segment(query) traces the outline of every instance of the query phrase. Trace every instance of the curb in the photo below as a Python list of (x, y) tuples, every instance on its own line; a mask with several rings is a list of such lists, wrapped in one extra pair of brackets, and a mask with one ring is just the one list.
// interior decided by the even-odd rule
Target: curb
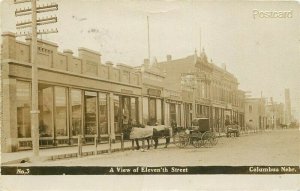
[[(95, 156), (95, 151), (86, 151), (81, 153), (83, 154), (80, 156), (79, 157), (77, 152), (76, 152), (60, 154), (55, 155), (43, 156), (39, 157), (42, 159), (41, 162), (50, 161), (55, 161), (65, 159), (77, 158), (81, 158), (89, 156)], [(15, 159), (0, 164), (2, 165), (6, 165), (21, 164), (22, 159), (23, 160), (27, 162), (30, 162), (30, 157), (23, 157), (25, 158)], [(124, 147), (123, 150), (121, 148), (117, 148), (111, 149), (111, 153), (124, 151), (133, 150), (131, 146), (129, 147)], [(103, 150), (98, 150), (96, 155), (104, 154), (105, 153), (109, 153), (109, 149), (105, 149)], [(163, 145), (166, 143), (160, 143), (157, 145)]]
[(29, 157), (23, 157), (25, 158), (21, 158), (13, 160), (12, 160), (5, 162), (1, 163), (1, 167), (3, 165), (7, 165), (18, 164), (22, 162), (23, 161), (29, 162)]

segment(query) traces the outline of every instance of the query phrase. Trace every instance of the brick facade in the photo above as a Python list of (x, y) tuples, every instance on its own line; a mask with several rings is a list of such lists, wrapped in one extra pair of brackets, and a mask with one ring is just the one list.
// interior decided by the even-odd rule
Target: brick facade
[[(244, 127), (244, 92), (238, 89), (238, 81), (232, 74), (208, 61), (204, 52), (197, 56), (197, 54), (173, 61), (170, 55), (166, 62), (156, 63), (151, 64), (146, 60), (144, 64), (138, 67), (132, 67), (123, 63), (114, 64), (110, 62), (102, 63), (100, 53), (86, 48), (78, 48), (78, 57), (70, 50), (58, 51), (58, 44), (38, 39), (38, 53), (37, 58), (39, 90), (38, 94), (40, 115), (40, 145), (47, 146), (74, 145), (77, 141), (78, 135), (82, 135), (87, 143), (92, 142), (96, 135), (101, 140), (109, 137), (114, 140), (119, 139), (126, 116), (135, 123), (151, 124), (156, 123), (169, 126), (175, 122), (179, 126), (186, 128), (191, 127), (191, 122), (194, 117), (206, 117), (210, 119), (211, 129), (218, 132), (224, 132), (224, 122), (226, 118), (235, 121)], [(2, 33), (1, 83), (3, 116), (1, 132), (2, 152), (12, 152), (24, 149), (31, 149), (30, 126), (29, 113), (31, 100), (30, 93), (31, 76), (30, 47), (31, 39), (27, 38), (25, 42), (17, 41), (14, 33)], [(195, 79), (191, 81), (192, 86), (182, 83), (187, 74)]]

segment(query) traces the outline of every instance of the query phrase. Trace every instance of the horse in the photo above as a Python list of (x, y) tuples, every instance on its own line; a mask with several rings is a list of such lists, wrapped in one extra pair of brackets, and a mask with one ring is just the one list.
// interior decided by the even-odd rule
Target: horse
[(233, 136), (235, 137), (239, 137), (240, 133), (240, 126), (236, 124), (230, 124), (232, 125), (227, 125), (226, 128), (227, 130), (226, 135), (227, 137), (231, 137), (231, 134), (235, 135)]
[[(151, 126), (146, 126), (139, 124), (135, 125), (130, 125), (125, 129), (123, 131), (125, 141), (126, 140), (132, 140), (133, 147), (135, 142), (137, 146), (137, 150), (139, 150), (140, 149), (139, 140), (143, 140), (142, 141), (146, 140), (147, 142), (147, 148), (150, 149), (150, 140), (152, 139), (154, 142), (154, 149), (157, 149), (158, 143), (158, 139), (163, 137), (166, 138), (165, 148), (167, 148), (168, 144), (170, 143), (171, 131), (170, 129), (163, 126), (157, 126), (159, 125)], [(142, 131), (146, 132), (146, 136), (144, 136), (136, 138), (136, 134), (135, 136), (134, 133), (140, 132)]]
[(280, 124), (279, 126), (283, 129), (287, 129), (288, 127), (288, 125), (286, 124)]

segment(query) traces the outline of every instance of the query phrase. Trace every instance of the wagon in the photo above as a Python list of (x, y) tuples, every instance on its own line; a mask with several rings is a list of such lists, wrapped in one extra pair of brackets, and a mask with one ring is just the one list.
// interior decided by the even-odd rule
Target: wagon
[(232, 125), (227, 125), (226, 128), (226, 135), (227, 137), (231, 137), (231, 133), (232, 134), (236, 137), (239, 137), (240, 135), (240, 126), (236, 124), (230, 124)]
[(192, 122), (192, 127), (186, 129), (186, 130), (178, 132), (174, 135), (174, 141), (175, 145), (181, 148), (183, 148), (190, 144), (197, 148), (204, 146), (212, 146), (216, 145), (218, 141), (216, 136), (214, 132), (210, 130), (209, 119), (207, 118), (194, 118)]

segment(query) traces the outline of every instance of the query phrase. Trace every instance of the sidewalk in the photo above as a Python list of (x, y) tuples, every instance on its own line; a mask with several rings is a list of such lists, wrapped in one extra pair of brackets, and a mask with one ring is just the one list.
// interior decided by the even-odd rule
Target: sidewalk
[[(40, 149), (39, 152), (40, 157), (41, 161), (53, 160), (78, 157), (78, 146), (70, 146), (68, 147), (50, 148)], [(8, 153), (1, 153), (1, 165), (3, 165), (16, 164), (21, 163), (22, 160), (27, 161), (31, 158), (33, 154), (32, 150), (26, 150), (28, 151), (23, 151)], [(94, 155), (95, 153), (95, 145), (86, 145), (82, 146), (82, 156)], [(109, 146), (108, 142), (103, 144), (98, 144), (97, 147), (97, 154), (108, 153), (109, 151)], [(115, 142), (117, 143), (112, 143), (112, 147), (111, 152), (121, 151), (121, 142)], [(124, 150), (128, 150), (132, 149), (132, 142), (130, 141), (124, 141)], [(147, 144), (146, 140), (145, 142), (145, 146)]]
[[(48, 148), (44, 148), (39, 150), (40, 160), (43, 161), (52, 160), (56, 160), (68, 158), (77, 158), (78, 156), (78, 146), (67, 146), (69, 147)], [(8, 165), (21, 163), (22, 160), (28, 162), (32, 156), (33, 154), (32, 150), (26, 150), (28, 151), (23, 151), (8, 153), (1, 153), (1, 165)], [(83, 146), (82, 147), (82, 157), (92, 155), (96, 154), (95, 153), (95, 145), (85, 145)], [(97, 144), (97, 154), (101, 154), (110, 152), (109, 151), (109, 144), (107, 143)], [(121, 151), (121, 142), (115, 142), (117, 143), (112, 143), (112, 147), (111, 152), (114, 152)], [(132, 142), (130, 141), (124, 141), (124, 150), (131, 150), (132, 148)], [(217, 133), (217, 137), (221, 138), (222, 137), (226, 137), (226, 133)], [(161, 145), (165, 144), (165, 140), (164, 139), (160, 139), (159, 141), (159, 145)], [(251, 134), (254, 132), (241, 132), (243, 135)], [(147, 144), (146, 140), (145, 143), (145, 149), (147, 145)], [(140, 142), (140, 146), (142, 146), (141, 141)], [(173, 140), (171, 138), (171, 144)]]

